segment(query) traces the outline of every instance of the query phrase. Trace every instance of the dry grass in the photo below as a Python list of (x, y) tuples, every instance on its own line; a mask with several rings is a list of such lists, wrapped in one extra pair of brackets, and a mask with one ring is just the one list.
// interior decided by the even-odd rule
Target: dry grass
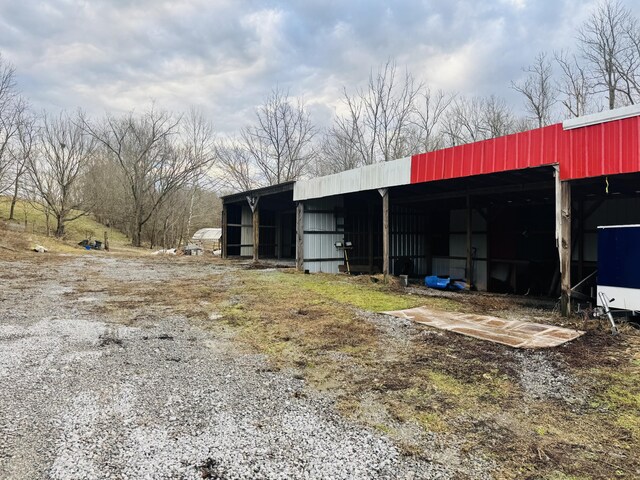
[[(110, 298), (101, 308), (118, 321), (141, 325), (149, 315), (181, 314), (218, 334), (231, 335), (245, 350), (267, 354), (274, 368), (287, 370), (305, 378), (311, 387), (333, 396), (342, 414), (388, 434), (407, 453), (449, 463), (453, 454), (460, 463), (460, 478), (474, 478), (474, 471), (464, 461), (469, 456), (495, 462), (497, 478), (529, 479), (637, 478), (640, 470), (636, 449), (640, 438), (640, 341), (632, 333), (615, 340), (604, 331), (596, 330), (568, 345), (548, 353), (548, 358), (577, 383), (585, 401), (576, 403), (526, 396), (520, 381), (518, 364), (509, 348), (415, 325), (406, 327), (362, 312), (405, 308), (421, 304), (440, 309), (483, 311), (507, 309), (508, 299), (482, 299), (478, 297), (431, 298), (405, 294), (397, 285), (371, 281), (368, 277), (353, 278), (342, 276), (297, 274), (279, 271), (241, 270), (194, 281), (188, 278), (175, 278), (160, 285), (89, 281), (84, 284), (102, 284), (96, 291), (108, 292)], [(76, 294), (86, 294), (92, 290), (82, 286)], [(559, 321), (549, 313), (549, 321)]]
[[(633, 343), (610, 341), (606, 333), (596, 333), (558, 351), (558, 363), (567, 363), (569, 373), (581, 381), (589, 396), (600, 400), (579, 406), (554, 400), (525, 398), (513, 360), (505, 347), (415, 326), (403, 338), (394, 339), (389, 332), (358, 314), (358, 309), (378, 311), (409, 307), (427, 303), (432, 307), (456, 310), (469, 309), (470, 297), (461, 297), (462, 302), (450, 299), (409, 297), (393, 287), (360, 279), (322, 275), (309, 276), (275, 272), (242, 272), (230, 293), (237, 299), (223, 311), (225, 323), (235, 329), (242, 343), (270, 356), (277, 367), (297, 369), (315, 388), (333, 393), (343, 413), (389, 434), (409, 453), (430, 456), (421, 435), (407, 437), (406, 425), (417, 426), (469, 451), (482, 452), (498, 464), (501, 478), (580, 478), (635, 477), (640, 465), (631, 453), (637, 433), (639, 411), (636, 407), (639, 379), (637, 370), (628, 360), (626, 350), (640, 351)], [(498, 299), (495, 309), (505, 309), (508, 299)], [(480, 304), (493, 301), (485, 298)]]

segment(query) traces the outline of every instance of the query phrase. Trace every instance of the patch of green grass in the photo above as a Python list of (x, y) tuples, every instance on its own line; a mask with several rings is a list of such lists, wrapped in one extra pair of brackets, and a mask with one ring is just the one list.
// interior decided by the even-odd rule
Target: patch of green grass
[(322, 274), (305, 275), (301, 274), (285, 274), (278, 272), (277, 281), (291, 288), (300, 288), (337, 302), (349, 304), (357, 308), (376, 312), (396, 310), (415, 307), (424, 303), (424, 299), (415, 298), (402, 293), (391, 292), (385, 284), (373, 284), (361, 285), (334, 275)]
[(601, 405), (605, 407), (616, 415), (615, 421), (615, 425), (627, 431), (636, 441), (640, 441), (640, 380), (636, 371), (630, 371), (625, 373), (613, 373), (608, 376), (609, 385), (602, 396)]
[(447, 422), (442, 417), (442, 416), (435, 412), (428, 412), (426, 413), (418, 413), (414, 416), (418, 421), (420, 425), (428, 431), (433, 432), (440, 433), (448, 431)]
[(432, 371), (428, 373), (428, 378), (430, 383), (437, 392), (450, 396), (457, 397), (465, 393), (465, 386), (460, 381), (449, 375), (439, 372)]
[(534, 430), (538, 436), (544, 436), (548, 434), (549, 433), (548, 428), (547, 426), (541, 425), (540, 426), (536, 426)]
[(635, 392), (632, 385), (627, 385), (626, 381), (620, 384), (616, 384), (611, 386), (606, 390), (605, 395), (606, 402), (610, 408), (614, 409), (623, 407), (636, 409), (636, 410), (640, 411), (640, 392), (638, 392), (636, 386)]
[(634, 437), (635, 441), (640, 442), (640, 415), (636, 413), (629, 412), (618, 416), (616, 420), (616, 424), (630, 433)]
[(590, 480), (591, 477), (582, 476), (568, 475), (562, 472), (558, 471), (554, 471), (549, 475), (545, 477), (544, 476), (545, 480)]

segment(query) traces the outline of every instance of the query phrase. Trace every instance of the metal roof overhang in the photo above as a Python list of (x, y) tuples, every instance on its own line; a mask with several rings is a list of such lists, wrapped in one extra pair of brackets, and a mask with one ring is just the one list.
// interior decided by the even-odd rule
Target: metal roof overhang
[(640, 172), (640, 104), (568, 120), (564, 122), (510, 135), (415, 155), (411, 157), (366, 166), (331, 175), (258, 189), (223, 197), (223, 204), (245, 201), (247, 196), (261, 196), (293, 190), (293, 201), (298, 201), (377, 189), (472, 177), (484, 178), (488, 174), (536, 169), (540, 167), (559, 165), (561, 180), (573, 180), (626, 173)]
[(226, 195), (221, 197), (223, 204), (239, 203), (243, 203), (247, 201), (247, 197), (265, 197), (294, 191), (295, 180), (274, 185)]
[(316, 198), (322, 198), (342, 194), (392, 187), (411, 183), (411, 157), (369, 165), (339, 173), (297, 182), (294, 189), (294, 201), (298, 201)]

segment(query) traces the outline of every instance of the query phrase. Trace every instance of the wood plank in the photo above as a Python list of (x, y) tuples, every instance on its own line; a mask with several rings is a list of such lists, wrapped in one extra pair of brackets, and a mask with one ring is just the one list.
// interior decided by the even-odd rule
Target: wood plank
[(556, 204), (556, 209), (560, 211), (560, 226), (559, 249), (560, 264), (561, 284), (561, 312), (563, 316), (569, 316), (571, 309), (571, 184), (567, 181), (560, 181), (560, 205)]
[(383, 273), (386, 277), (390, 271), (390, 248), (389, 241), (390, 243), (389, 224), (389, 194), (388, 189), (379, 189), (383, 202), (382, 214), (383, 216)]

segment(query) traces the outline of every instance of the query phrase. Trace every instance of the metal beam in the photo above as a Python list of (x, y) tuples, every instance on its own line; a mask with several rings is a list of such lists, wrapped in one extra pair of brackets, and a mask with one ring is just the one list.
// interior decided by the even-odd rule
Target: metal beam
[(479, 196), (491, 194), (499, 194), (510, 193), (527, 192), (541, 190), (552, 190), (553, 186), (552, 181), (546, 182), (539, 182), (504, 186), (486, 187), (431, 194), (426, 192), (423, 194), (418, 194), (410, 196), (405, 196), (394, 198), (394, 203), (398, 204), (411, 203), (422, 201), (434, 201), (458, 198), (464, 199), (467, 194), (474, 196)]

